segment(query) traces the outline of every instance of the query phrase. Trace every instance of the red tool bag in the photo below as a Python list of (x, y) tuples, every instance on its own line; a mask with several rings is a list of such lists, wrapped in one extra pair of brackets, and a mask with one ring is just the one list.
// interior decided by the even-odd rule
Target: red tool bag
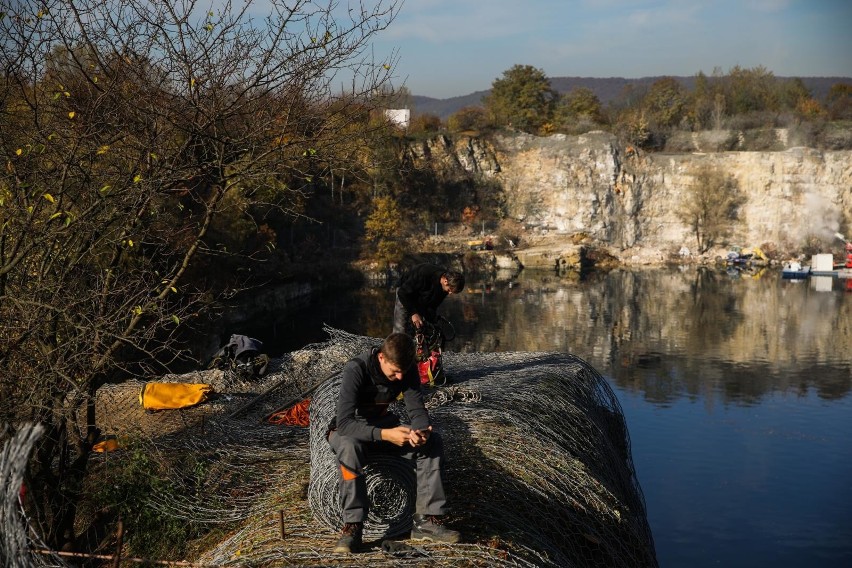
[(431, 351), (424, 360), (418, 360), (418, 368), (421, 385), (440, 386), (446, 382), (446, 377), (444, 373), (442, 362), (442, 355), (439, 349), (438, 351)]

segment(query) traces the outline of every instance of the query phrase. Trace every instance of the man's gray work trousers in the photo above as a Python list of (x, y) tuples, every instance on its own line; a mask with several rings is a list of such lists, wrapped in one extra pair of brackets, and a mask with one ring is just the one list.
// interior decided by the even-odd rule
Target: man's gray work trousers
[(443, 444), (439, 433), (433, 430), (426, 444), (416, 449), (407, 444), (401, 447), (387, 442), (365, 442), (341, 435), (335, 430), (330, 433), (328, 440), (338, 460), (340, 503), (343, 523), (357, 523), (366, 520), (369, 509), (369, 500), (363, 467), (369, 463), (369, 454), (373, 452), (383, 452), (395, 454), (415, 461), (417, 487), (415, 513), (426, 515), (444, 515), (446, 511), (446, 499), (442, 477), (443, 455)]
[(411, 335), (414, 333), (414, 326), (410, 319), (412, 314), (404, 307), (398, 296), (398, 291), (397, 293), (395, 303), (393, 321), (393, 333), (405, 333)]
[[(413, 337), (417, 331), (411, 319), (412, 313), (405, 308), (400, 300), (397, 292), (395, 303), (393, 321), (393, 333), (405, 333)], [(422, 319), (434, 325), (437, 320), (437, 313), (432, 309), (427, 313), (419, 313)]]

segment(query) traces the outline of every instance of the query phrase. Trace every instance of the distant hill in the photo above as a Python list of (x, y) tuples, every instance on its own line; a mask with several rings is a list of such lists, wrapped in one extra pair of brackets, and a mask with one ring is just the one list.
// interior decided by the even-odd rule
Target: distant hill
[(433, 114), (439, 116), (444, 120), (460, 109), (467, 106), (478, 106), (482, 105), (482, 98), (490, 92), (490, 90), (485, 91), (477, 91), (468, 95), (453, 97), (445, 99), (439, 99), (415, 95), (411, 97), (414, 105), (413, 112), (417, 114)]
[[(648, 87), (663, 77), (656, 76), (631, 79), (617, 77), (603, 78), (581, 77), (550, 77), (551, 86), (561, 94), (579, 87), (589, 88), (596, 94), (603, 106), (619, 97), (626, 87), (631, 86), (639, 89)], [(490, 93), (490, 89), (465, 95), (442, 99), (413, 95), (412, 97), (414, 114), (435, 114), (444, 120), (463, 107), (482, 105), (482, 98)], [(800, 77), (803, 82), (817, 100), (823, 101), (832, 85), (839, 83), (852, 83), (852, 77)], [(695, 76), (673, 77), (690, 90), (694, 87)], [(780, 80), (791, 79), (793, 77), (776, 77)]]

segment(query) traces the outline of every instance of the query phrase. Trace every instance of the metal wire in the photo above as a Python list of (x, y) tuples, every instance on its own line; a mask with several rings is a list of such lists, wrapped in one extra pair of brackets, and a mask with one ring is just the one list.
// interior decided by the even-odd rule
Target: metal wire
[[(444, 364), (453, 382), (427, 392), (426, 405), (445, 442), (447, 488), (451, 505), (451, 525), (464, 533), (464, 545), (413, 544), (413, 550), (397, 555), (382, 552), (379, 539), (405, 534), (410, 526), (415, 482), (412, 465), (403, 459), (380, 458), (367, 468), (368, 493), (373, 503), (366, 529), (368, 552), (354, 556), (330, 553), (340, 527), (336, 462), (324, 437), (326, 424), (334, 413), (339, 377), (327, 379), (353, 356), (381, 343), (377, 340), (326, 327), (330, 339), (270, 361), (269, 375), (253, 381), (214, 370), (157, 379), (166, 382), (203, 382), (213, 385), (217, 397), (197, 407), (152, 413), (142, 410), (137, 398), (143, 382), (104, 386), (96, 395), (98, 427), (120, 440), (120, 451), (91, 456), (93, 471), (130, 459), (131, 450), (144, 453), (158, 465), (151, 475), (169, 480), (176, 489), (168, 495), (151, 495), (150, 506), (164, 515), (225, 530), (227, 535), (196, 560), (210, 566), (274, 565), (279, 566), (411, 566), (424, 564), (450, 566), (656, 566), (653, 541), (645, 515), (644, 501), (633, 470), (626, 427), (615, 395), (596, 371), (580, 359), (564, 353), (444, 353)], [(324, 380), (311, 399), (309, 429), (272, 424), (263, 418)], [(4, 507), (0, 540), (5, 546), (21, 516), (12, 518)], [(186, 476), (187, 463), (199, 464), (201, 477)], [(407, 421), (402, 403), (391, 406)], [(5, 508), (10, 498), (7, 490), (3, 495)], [(255, 399), (245, 411), (234, 413)]]
[(0, 425), (0, 440), (4, 440), (0, 457), (0, 565), (10, 568), (34, 568), (67, 566), (58, 556), (30, 554), (30, 537), (35, 543), (40, 544), (37, 535), (28, 530), (27, 520), (21, 508), (19, 498), (29, 457), (34, 446), (44, 433), (44, 427), (38, 424), (24, 424), (16, 428), (15, 434), (9, 435), (7, 425)]
[[(627, 433), (618, 401), (601, 376), (581, 359), (566, 354), (518, 353), (472, 354), (447, 354), (446, 365), (453, 370), (454, 385), (433, 390), (428, 397), (435, 426), (443, 433), (447, 454), (447, 472), (458, 517), (475, 526), (486, 526), (497, 535), (546, 554), (547, 564), (559, 566), (650, 566), (656, 563), (650, 529), (646, 523), (644, 505), (630, 460)], [(365, 472), (372, 508), (364, 527), (365, 538), (381, 538), (408, 532), (415, 494), (412, 465), (402, 458), (378, 455)], [(337, 464), (325, 438), (325, 427), (334, 413), (339, 380), (317, 391), (311, 406), (311, 484), (309, 502), (316, 518), (336, 531), (341, 525), (337, 486)], [(405, 420), (404, 409), (396, 403), (390, 407)]]

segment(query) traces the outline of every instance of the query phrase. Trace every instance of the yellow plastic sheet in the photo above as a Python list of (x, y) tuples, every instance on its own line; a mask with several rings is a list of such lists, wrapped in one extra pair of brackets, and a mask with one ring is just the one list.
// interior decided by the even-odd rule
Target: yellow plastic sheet
[(145, 383), (140, 393), (140, 402), (146, 410), (178, 409), (190, 407), (205, 401), (213, 390), (211, 385), (207, 384), (181, 383)]

